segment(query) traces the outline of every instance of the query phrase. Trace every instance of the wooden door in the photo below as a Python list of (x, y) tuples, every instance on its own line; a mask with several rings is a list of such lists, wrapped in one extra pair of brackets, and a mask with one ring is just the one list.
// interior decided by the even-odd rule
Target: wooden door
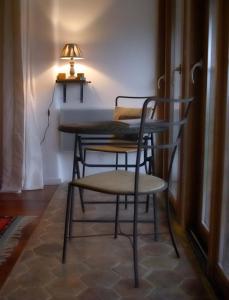
[[(177, 217), (183, 227), (190, 235), (202, 259), (202, 264), (205, 268), (206, 273), (212, 281), (218, 284), (218, 289), (222, 298), (228, 293), (229, 263), (229, 227), (228, 223), (229, 215), (228, 207), (229, 165), (228, 142), (229, 128), (228, 110), (229, 112), (228, 61), (229, 1), (225, 0), (188, 0), (184, 1), (169, 0), (162, 1), (159, 25), (162, 30), (159, 41), (159, 48), (161, 53), (158, 76), (164, 74), (165, 80), (157, 94), (168, 97), (194, 97), (195, 99), (190, 112), (188, 125), (185, 131), (183, 142), (178, 152), (173, 172), (173, 185), (171, 190), (172, 200)], [(177, 107), (176, 111), (172, 111), (167, 107), (161, 110), (160, 114), (169, 118), (179, 117), (179, 113), (182, 107)], [(164, 22), (160, 19), (164, 17)]]
[(225, 0), (215, 0), (203, 1), (196, 0), (185, 2), (185, 18), (184, 51), (185, 55), (184, 59), (183, 90), (183, 96), (195, 96), (195, 101), (191, 113), (183, 145), (182, 160), (182, 181), (181, 200), (182, 204), (181, 219), (183, 225), (191, 235), (202, 260), (202, 264), (211, 281), (217, 283), (215, 286), (218, 290), (221, 298), (225, 300), (228, 292), (229, 280), (229, 252), (228, 199), (229, 162), (228, 145), (228, 113), (229, 109), (228, 98), (228, 61), (229, 3)]

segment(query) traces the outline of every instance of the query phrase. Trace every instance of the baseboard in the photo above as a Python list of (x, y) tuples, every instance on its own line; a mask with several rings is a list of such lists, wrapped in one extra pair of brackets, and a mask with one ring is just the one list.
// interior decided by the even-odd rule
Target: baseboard
[(188, 230), (188, 234), (189, 240), (192, 246), (192, 248), (196, 256), (203, 271), (206, 273), (207, 267), (207, 256), (204, 250), (198, 240), (196, 236), (192, 230), (190, 230), (192, 229)]

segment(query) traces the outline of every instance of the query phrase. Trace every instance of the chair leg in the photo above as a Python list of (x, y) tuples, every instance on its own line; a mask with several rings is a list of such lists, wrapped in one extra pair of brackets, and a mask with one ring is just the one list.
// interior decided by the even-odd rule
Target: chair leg
[[(151, 152), (152, 150), (151, 155), (152, 158), (150, 164), (151, 168), (151, 172), (153, 172), (150, 174), (155, 174), (155, 157), (154, 148), (152, 147)], [(154, 136), (152, 132), (150, 139), (151, 139), (151, 146), (155, 146), (154, 145)]]
[(83, 214), (85, 211), (84, 203), (83, 196), (83, 189), (81, 188), (79, 188), (79, 195), (80, 199), (81, 207)]
[[(117, 238), (117, 227), (116, 229), (117, 225), (117, 221), (116, 218), (118, 217), (117, 214), (118, 213), (117, 208), (119, 211), (119, 195), (116, 195), (116, 210), (115, 225), (115, 231), (114, 238)], [(115, 166), (115, 170), (118, 170), (118, 162), (119, 156), (118, 158), (118, 154), (116, 151), (115, 155), (116, 159)]]
[[(144, 149), (144, 154), (145, 158), (144, 156), (145, 164), (145, 168), (146, 174), (152, 174), (151, 172), (151, 168), (150, 161), (147, 160), (147, 155), (147, 151), (146, 153)], [(149, 211), (149, 203), (150, 197), (147, 193), (146, 200), (145, 212), (148, 213)], [(147, 161), (148, 161), (148, 162), (149, 165), (147, 170), (147, 166)]]
[[(125, 156), (125, 171), (129, 170), (128, 169), (128, 154), (126, 151)], [(125, 197), (125, 209), (127, 209), (127, 199), (128, 199), (126, 194)]]
[(116, 157), (115, 170), (118, 170), (118, 153), (116, 151)]
[(149, 158), (148, 163), (148, 165), (147, 174), (151, 174), (152, 176), (153, 172), (153, 168), (151, 164), (152, 164), (152, 162)]
[(144, 165), (146, 174), (148, 174), (147, 163), (148, 159), (147, 161), (147, 150), (144, 150)]
[(134, 212), (133, 229), (133, 253), (134, 271), (134, 276), (135, 288), (138, 288), (139, 286), (139, 282), (138, 265), (138, 234), (137, 230), (138, 216), (138, 198), (135, 194), (134, 201)]
[(86, 153), (87, 155), (86, 149), (84, 149), (83, 156), (83, 164), (82, 177), (85, 177), (85, 171), (86, 165), (85, 167), (86, 157)]
[(149, 203), (150, 197), (147, 193), (146, 200), (145, 212), (148, 213), (149, 211)]
[(153, 206), (154, 222), (154, 241), (157, 241), (158, 240), (158, 236), (157, 232), (158, 230), (157, 226), (158, 228), (157, 223), (157, 205), (156, 196), (157, 195), (153, 194)]
[[(79, 189), (80, 200), (82, 212), (84, 213), (85, 211), (83, 196), (83, 190), (81, 189)], [(85, 173), (86, 165), (85, 166), (86, 158), (86, 149), (84, 149), (83, 156), (83, 164), (82, 177), (85, 177)]]
[[(79, 188), (79, 192), (81, 207), (83, 214), (85, 211), (83, 197), (83, 189), (81, 188)], [(76, 171), (77, 177), (78, 178), (82, 177), (80, 175), (80, 171), (79, 167), (78, 160), (76, 160), (76, 164), (74, 161), (75, 166), (74, 167)], [(74, 175), (74, 177), (73, 180), (75, 177)]]
[[(83, 189), (81, 188), (77, 189), (79, 190), (79, 194), (81, 206), (82, 211), (84, 214), (85, 210), (83, 196)], [(79, 167), (80, 166), (76, 165), (76, 170), (77, 178), (80, 178), (80, 174)], [(75, 180), (75, 177), (74, 178)]]
[(119, 215), (119, 200), (120, 196), (118, 194), (116, 197), (116, 207), (115, 222), (115, 231), (114, 238), (117, 238), (118, 233), (118, 229)]
[(68, 188), (67, 200), (66, 209), (65, 221), (64, 236), (63, 246), (62, 257), (62, 263), (65, 263), (66, 257), (67, 243), (69, 227), (69, 223), (70, 211), (71, 201), (72, 187), (71, 183), (69, 183)]
[(71, 239), (72, 233), (72, 222), (73, 218), (74, 206), (74, 187), (71, 192), (70, 198), (69, 202), (70, 200), (69, 207), (69, 220), (68, 233), (69, 239)]
[(175, 240), (174, 234), (172, 228), (171, 221), (170, 210), (169, 201), (168, 192), (168, 188), (165, 192), (165, 197), (166, 211), (167, 219), (169, 230), (171, 240), (176, 254), (179, 259), (180, 256)]

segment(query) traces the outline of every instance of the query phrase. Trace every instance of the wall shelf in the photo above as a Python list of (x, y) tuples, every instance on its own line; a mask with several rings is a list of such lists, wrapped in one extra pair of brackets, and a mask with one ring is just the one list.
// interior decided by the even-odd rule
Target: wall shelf
[(56, 82), (57, 83), (59, 83), (63, 85), (63, 102), (66, 103), (66, 95), (67, 85), (70, 84), (76, 84), (80, 85), (80, 102), (83, 103), (83, 99), (84, 85), (90, 83), (91, 83), (91, 81), (75, 79), (67, 79), (61, 80), (57, 79)]

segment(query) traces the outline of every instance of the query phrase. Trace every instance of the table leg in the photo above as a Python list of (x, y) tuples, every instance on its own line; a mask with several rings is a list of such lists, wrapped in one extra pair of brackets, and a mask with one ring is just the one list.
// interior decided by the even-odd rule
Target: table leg
[[(80, 174), (80, 170), (79, 163), (81, 160), (80, 156), (78, 156), (78, 149), (80, 152), (79, 145), (79, 136), (77, 135), (75, 135), (74, 156), (73, 169), (73, 181), (75, 178), (75, 174), (77, 175), (77, 179), (81, 178)], [(84, 207), (83, 196), (83, 189), (81, 188), (79, 188), (79, 192), (81, 204), (81, 207), (83, 212), (85, 211)]]
[(80, 84), (80, 102), (83, 103), (83, 81), (81, 81)]
[(75, 178), (76, 170), (76, 164), (78, 164), (77, 160), (77, 156), (78, 140), (78, 136), (75, 134), (74, 148), (73, 161), (72, 177), (72, 182)]
[(66, 85), (64, 82), (63, 87), (63, 102), (66, 103)]
[[(78, 180), (81, 176), (80, 175), (80, 170), (79, 166), (80, 158), (78, 155), (79, 139), (78, 135), (76, 133), (75, 136), (74, 149), (73, 160), (72, 179), (72, 181), (74, 181), (76, 176)], [(74, 206), (74, 188), (71, 194), (70, 209), (70, 217), (69, 234), (69, 238), (71, 238), (72, 230), (72, 225)], [(83, 212), (85, 211), (84, 207), (83, 196), (83, 191), (80, 187), (79, 189), (79, 193), (81, 205), (81, 208)]]

